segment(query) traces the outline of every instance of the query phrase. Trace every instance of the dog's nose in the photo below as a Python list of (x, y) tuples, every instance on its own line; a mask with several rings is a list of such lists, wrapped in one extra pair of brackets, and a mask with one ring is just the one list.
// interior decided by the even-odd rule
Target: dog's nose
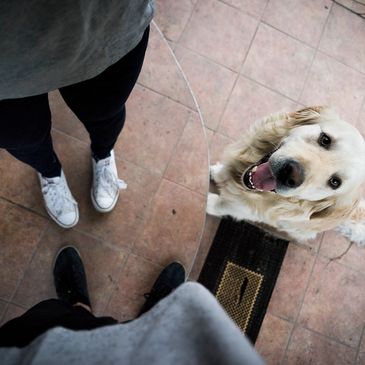
[(303, 169), (299, 163), (293, 160), (286, 160), (280, 168), (278, 172), (276, 177), (278, 181), (278, 182), (287, 187), (291, 188), (295, 188), (299, 186), (303, 183), (304, 179), (304, 173)]

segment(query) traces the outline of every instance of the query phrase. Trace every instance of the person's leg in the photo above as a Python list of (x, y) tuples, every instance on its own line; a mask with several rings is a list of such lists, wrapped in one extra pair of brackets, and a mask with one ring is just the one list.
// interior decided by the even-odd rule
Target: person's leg
[(125, 103), (134, 87), (141, 70), (148, 41), (149, 27), (145, 32), (141, 41), (134, 49), (117, 62), (109, 67), (103, 72), (94, 78), (59, 89), (61, 94), (66, 103), (84, 125), (90, 135), (92, 152), (97, 160), (103, 159), (109, 156), (120, 133), (123, 127), (125, 119)]
[(149, 28), (147, 28), (139, 44), (126, 55), (99, 75), (91, 79), (59, 89), (61, 94), (66, 103), (84, 125), (90, 135), (94, 176), (91, 197), (95, 209), (103, 213), (111, 211), (114, 207), (117, 201), (119, 193), (118, 177), (113, 152), (113, 148), (124, 125), (126, 115), (125, 104), (136, 82), (141, 70), (148, 41)]
[(16, 158), (32, 167), (44, 176), (50, 178), (60, 176), (61, 172), (61, 165), (53, 149), (52, 141), (50, 133), (51, 127), (51, 114), (48, 102), (48, 94), (42, 94), (35, 96), (16, 99), (0, 100), (0, 147), (5, 149)]
[(50, 132), (51, 128), (51, 114), (48, 102), (48, 94), (43, 94), (35, 96), (16, 99), (0, 100), (0, 148), (4, 148), (12, 155), (19, 160), (33, 167), (38, 173), (39, 178), (47, 212), (54, 221), (64, 228), (68, 228), (74, 226), (78, 220), (78, 213), (77, 204), (73, 198), (69, 189), (58, 158), (53, 149), (52, 140)]
[(61, 326), (73, 330), (85, 330), (118, 323), (114, 318), (108, 317), (96, 317), (92, 314), (85, 271), (81, 258), (77, 250), (73, 246), (68, 246), (61, 249), (56, 257), (53, 271), (54, 281), (58, 299), (52, 299), (41, 302), (30, 309), (25, 314), (6, 323), (0, 330), (0, 347), (8, 347), (12, 346), (21, 347), (25, 346), (37, 337), (53, 327)]
[(22, 347), (26, 346), (36, 338), (44, 333), (49, 329), (59, 326), (70, 329), (76, 330), (97, 328), (102, 326), (116, 324), (116, 320), (110, 317), (96, 317), (86, 309), (79, 306), (74, 306), (62, 300), (56, 299), (52, 299), (43, 301), (33, 307), (21, 316), (7, 322), (0, 329), (0, 347)]

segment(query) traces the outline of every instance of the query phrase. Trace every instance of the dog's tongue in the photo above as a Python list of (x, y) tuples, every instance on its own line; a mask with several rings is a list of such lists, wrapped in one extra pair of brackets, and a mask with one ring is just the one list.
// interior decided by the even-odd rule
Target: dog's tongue
[(252, 174), (252, 180), (256, 188), (265, 191), (270, 191), (275, 189), (276, 187), (276, 181), (273, 175), (269, 166), (269, 161), (257, 166), (257, 170), (253, 173)]

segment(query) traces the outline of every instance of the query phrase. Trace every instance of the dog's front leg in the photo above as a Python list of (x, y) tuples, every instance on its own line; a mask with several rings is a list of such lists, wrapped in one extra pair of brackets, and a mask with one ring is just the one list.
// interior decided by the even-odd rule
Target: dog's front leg
[(226, 198), (219, 195), (218, 194), (208, 193), (207, 206), (206, 211), (208, 214), (220, 217), (225, 216), (229, 216), (237, 220), (249, 220), (255, 222), (261, 221), (255, 214), (250, 207), (246, 205), (241, 202), (235, 202), (227, 200)]
[(222, 181), (226, 178), (225, 173), (224, 165), (221, 163), (217, 162), (216, 164), (212, 165), (211, 164), (209, 168), (210, 174), (210, 179), (216, 183), (218, 183)]
[(227, 202), (224, 201), (218, 194), (208, 193), (207, 204), (206, 212), (211, 215), (215, 216), (220, 217), (227, 215), (229, 215), (229, 207), (227, 206)]
[(335, 230), (347, 238), (352, 242), (359, 246), (365, 246), (365, 200), (361, 200), (359, 204), (348, 220), (338, 226)]

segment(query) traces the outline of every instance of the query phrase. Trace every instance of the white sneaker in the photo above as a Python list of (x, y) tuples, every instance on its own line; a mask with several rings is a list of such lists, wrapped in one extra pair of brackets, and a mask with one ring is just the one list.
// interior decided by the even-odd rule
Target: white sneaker
[(102, 213), (110, 212), (116, 204), (119, 196), (119, 189), (126, 189), (127, 186), (124, 181), (119, 179), (115, 162), (114, 151), (112, 150), (110, 156), (97, 162), (92, 157), (93, 177), (93, 184), (91, 190), (91, 199), (95, 209)]
[(61, 169), (61, 176), (59, 177), (50, 178), (44, 177), (39, 173), (38, 174), (40, 181), (41, 187), (46, 209), (51, 218), (59, 225), (64, 228), (70, 228), (76, 225), (79, 219), (79, 215), (78, 206), (70, 191), (63, 171)]

